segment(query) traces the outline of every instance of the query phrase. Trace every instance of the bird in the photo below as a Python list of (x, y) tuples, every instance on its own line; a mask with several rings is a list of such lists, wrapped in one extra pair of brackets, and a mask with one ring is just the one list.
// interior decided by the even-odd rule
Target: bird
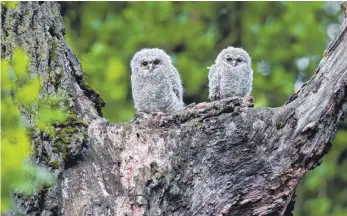
[(180, 75), (178, 71), (174, 66), (170, 57), (164, 50), (157, 48), (145, 48), (135, 53), (130, 63), (131, 71), (131, 77), (132, 95), (136, 112), (135, 116), (140, 113), (151, 113), (156, 112), (167, 113), (171, 114), (184, 108), (183, 95), (183, 87)]
[(230, 46), (221, 51), (218, 55), (214, 63), (209, 69), (208, 77), (209, 81), (209, 99), (212, 101), (218, 100), (229, 97), (240, 97), (249, 96), (252, 90), (253, 76), (253, 71), (251, 67), (251, 59), (248, 53), (244, 49)]

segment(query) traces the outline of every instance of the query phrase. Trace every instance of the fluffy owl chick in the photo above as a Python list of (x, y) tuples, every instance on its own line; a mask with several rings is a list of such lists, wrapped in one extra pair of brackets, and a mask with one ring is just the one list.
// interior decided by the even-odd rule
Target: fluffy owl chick
[(131, 73), (132, 95), (137, 113), (142, 112), (148, 113), (155, 112), (171, 113), (182, 109), (184, 105), (183, 100), (183, 88), (180, 76), (177, 70), (173, 65), (169, 56), (163, 50), (156, 48), (150, 49), (143, 49), (137, 52), (133, 57), (130, 63), (132, 75)]
[(219, 53), (215, 62), (210, 68), (208, 76), (209, 80), (209, 99), (212, 101), (234, 96), (237, 97), (242, 97), (250, 95), (252, 88), (253, 75), (253, 71), (251, 68), (251, 59), (247, 52), (241, 48), (237, 48), (230, 46)]

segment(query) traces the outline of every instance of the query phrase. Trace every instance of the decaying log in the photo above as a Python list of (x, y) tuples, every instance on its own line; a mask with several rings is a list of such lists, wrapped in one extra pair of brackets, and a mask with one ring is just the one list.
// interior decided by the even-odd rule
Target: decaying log
[[(112, 123), (102, 118), (101, 109), (103, 102), (99, 95), (89, 85), (78, 60), (64, 39), (64, 24), (56, 2), (21, 2), (17, 9), (11, 10), (1, 7), (2, 16), (1, 35), (2, 58), (9, 57), (16, 46), (23, 46), (31, 58), (30, 72), (41, 76), (43, 89), (41, 94), (61, 94), (65, 96), (72, 116), (66, 124), (56, 125), (57, 133), (65, 138), (65, 150), (57, 151), (57, 145), (62, 143), (61, 137), (51, 137), (39, 130), (33, 131), (33, 143), (38, 151), (35, 157), (36, 162), (51, 167), (58, 180), (54, 186), (46, 190), (36, 192), (29, 201), (19, 197), (17, 202), (21, 212), (26, 215), (176, 215), (281, 215), (291, 211), (290, 202), (298, 182), (308, 170), (312, 169), (329, 150), (339, 124), (342, 120), (347, 108), (347, 20), (342, 25), (339, 34), (326, 49), (313, 77), (280, 108), (253, 108), (252, 97), (230, 98), (214, 102), (207, 102), (189, 106), (185, 109), (172, 115), (156, 113), (152, 114), (142, 114), (130, 122), (119, 124)], [(59, 167), (52, 167), (50, 162), (58, 160), (63, 164)], [(67, 133), (67, 129), (72, 129), (73, 133)], [(27, 114), (27, 119), (32, 118)]]

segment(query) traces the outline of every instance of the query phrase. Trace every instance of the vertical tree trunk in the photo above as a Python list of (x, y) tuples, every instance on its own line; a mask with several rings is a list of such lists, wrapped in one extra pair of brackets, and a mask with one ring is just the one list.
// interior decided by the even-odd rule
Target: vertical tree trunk
[[(22, 198), (17, 200), (21, 213), (27, 215), (283, 215), (286, 210), (300, 178), (319, 161), (329, 149), (339, 124), (342, 120), (347, 108), (347, 21), (345, 20), (336, 39), (330, 43), (314, 76), (281, 108), (253, 108), (252, 98), (229, 98), (219, 101), (194, 105), (172, 115), (158, 114), (143, 114), (133, 121), (121, 124), (113, 124), (102, 118), (101, 109), (103, 102), (99, 95), (89, 85), (78, 60), (64, 40), (64, 25), (56, 2), (21, 2), (16, 10), (2, 9), (2, 58), (9, 57), (15, 46), (23, 46), (31, 58), (30, 72), (42, 76), (42, 94), (63, 95), (66, 99), (65, 106), (69, 107), (70, 117), (65, 123), (55, 126), (57, 136), (51, 137), (38, 129), (33, 132), (33, 143), (36, 149), (35, 162), (51, 167), (58, 180), (54, 186), (46, 190), (37, 191), (28, 201)], [(32, 117), (26, 114), (29, 123)]]
[[(27, 215), (56, 215), (60, 213), (62, 208), (63, 200), (61, 188), (62, 180), (62, 172), (70, 163), (74, 163), (89, 143), (87, 130), (89, 122), (102, 116), (101, 109), (104, 103), (97, 93), (88, 85), (87, 78), (82, 72), (80, 63), (66, 42), (64, 36), (65, 32), (63, 20), (60, 14), (59, 4), (55, 2), (20, 2), (16, 9), (11, 9), (1, 6), (1, 58), (5, 59), (11, 58), (12, 52), (17, 46), (23, 47), (30, 57), (31, 63), (29, 67), (29, 71), (31, 75), (36, 74), (40, 76), (42, 83), (42, 89), (41, 98), (47, 95), (63, 97), (65, 101), (63, 106), (69, 110), (69, 117), (67, 121), (59, 125), (55, 125), (56, 137), (51, 137), (46, 133), (36, 129), (32, 132), (32, 143), (34, 147), (34, 159), (36, 163), (50, 167), (57, 179), (57, 183), (51, 188), (44, 188), (38, 191), (29, 199), (20, 199), (18, 201), (22, 214)], [(23, 113), (30, 124), (34, 126), (34, 118), (27, 112)]]

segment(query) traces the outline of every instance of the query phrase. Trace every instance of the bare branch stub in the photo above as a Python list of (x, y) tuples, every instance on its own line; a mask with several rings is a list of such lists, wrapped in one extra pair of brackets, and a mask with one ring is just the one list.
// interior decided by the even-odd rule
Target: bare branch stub
[(347, 18), (347, 2), (346, 1), (341, 4), (341, 8), (345, 15), (345, 18)]

